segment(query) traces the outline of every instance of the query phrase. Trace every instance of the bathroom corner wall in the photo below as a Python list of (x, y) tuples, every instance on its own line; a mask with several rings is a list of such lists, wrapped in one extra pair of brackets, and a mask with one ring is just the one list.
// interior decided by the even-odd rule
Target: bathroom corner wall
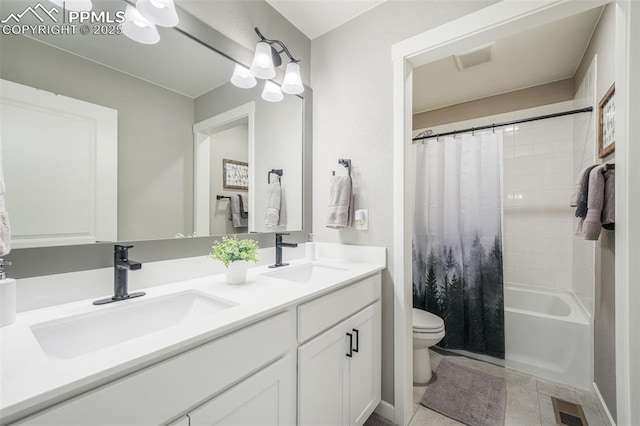
[[(317, 241), (382, 246), (387, 248), (389, 269), (383, 272), (382, 289), (382, 400), (394, 404), (394, 361), (393, 306), (394, 294), (392, 277), (393, 261), (393, 100), (391, 46), (395, 43), (495, 3), (495, 1), (453, 1), (439, 0), (422, 2), (391, 1), (386, 2), (312, 41), (312, 67), (311, 80), (314, 91), (313, 196), (313, 231)], [(354, 175), (355, 207), (369, 209), (369, 231), (350, 229), (340, 231), (326, 228), (325, 223), (331, 171), (341, 174), (345, 171), (336, 161), (340, 158), (352, 158)]]

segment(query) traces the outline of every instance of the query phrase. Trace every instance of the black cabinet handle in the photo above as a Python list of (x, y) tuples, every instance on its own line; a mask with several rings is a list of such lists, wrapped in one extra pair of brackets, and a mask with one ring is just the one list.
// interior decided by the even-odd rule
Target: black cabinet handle
[(357, 353), (359, 350), (359, 330), (355, 329), (353, 329), (353, 331), (355, 334), (356, 340), (355, 347), (352, 351)]
[(350, 333), (346, 333), (346, 334), (349, 338), (349, 353), (348, 353), (345, 355), (350, 358), (354, 355), (352, 355), (353, 351), (353, 335)]

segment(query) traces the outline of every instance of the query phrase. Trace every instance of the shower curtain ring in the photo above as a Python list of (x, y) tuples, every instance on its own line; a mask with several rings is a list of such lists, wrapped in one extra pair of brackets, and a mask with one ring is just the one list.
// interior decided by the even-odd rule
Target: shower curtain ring
[(492, 132), (495, 133), (495, 123), (493, 123), (492, 126)]

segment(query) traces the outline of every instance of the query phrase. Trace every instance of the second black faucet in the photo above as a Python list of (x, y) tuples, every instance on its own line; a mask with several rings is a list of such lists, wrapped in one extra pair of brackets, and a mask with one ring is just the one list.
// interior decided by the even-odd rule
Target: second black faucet
[(273, 268), (285, 266), (289, 263), (282, 263), (282, 248), (287, 247), (294, 248), (298, 246), (298, 243), (287, 243), (282, 240), (283, 235), (290, 235), (287, 233), (275, 233), (276, 240), (275, 245), (275, 264), (268, 267)]

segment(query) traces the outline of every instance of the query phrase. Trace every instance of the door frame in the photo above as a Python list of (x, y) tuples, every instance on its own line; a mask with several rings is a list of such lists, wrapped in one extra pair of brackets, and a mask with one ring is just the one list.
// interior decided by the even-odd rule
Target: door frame
[[(409, 424), (413, 411), (412, 386), (412, 299), (411, 258), (412, 223), (412, 156), (410, 151), (412, 135), (412, 100), (413, 68), (417, 67), (494, 40), (512, 35), (607, 4), (614, 0), (539, 0), (535, 2), (505, 0), (392, 45), (393, 74), (394, 206), (394, 256), (392, 273), (394, 285), (394, 399), (393, 422), (402, 426)], [(640, 158), (640, 144), (630, 145), (628, 140), (640, 140), (640, 123), (629, 118), (640, 115), (640, 99), (639, 80), (631, 78), (640, 74), (640, 4), (634, 4), (634, 0), (616, 0), (616, 102), (619, 112), (616, 116), (616, 156), (618, 165), (616, 175), (617, 209), (616, 268), (616, 338), (617, 419), (619, 424), (640, 424), (640, 405), (632, 406), (631, 401), (640, 401), (640, 365), (631, 365), (630, 359), (640, 359), (640, 337), (629, 332), (629, 324), (640, 324), (640, 311), (632, 309), (632, 301), (640, 301), (640, 285), (630, 286), (629, 281), (640, 278), (640, 263), (628, 260), (640, 258), (640, 224), (631, 220), (633, 212), (640, 211), (640, 194), (632, 192), (631, 182), (640, 182), (640, 168), (632, 168), (632, 158)]]
[[(255, 118), (255, 102), (252, 101), (197, 123), (193, 124), (194, 142), (194, 233), (198, 236), (210, 236), (210, 215), (211, 205), (210, 201), (211, 145), (211, 136), (227, 128), (234, 122), (247, 118), (248, 124), (248, 152), (249, 164), (254, 164)], [(249, 187), (254, 188), (254, 174), (250, 167), (249, 172)], [(255, 205), (251, 198), (248, 205)]]

